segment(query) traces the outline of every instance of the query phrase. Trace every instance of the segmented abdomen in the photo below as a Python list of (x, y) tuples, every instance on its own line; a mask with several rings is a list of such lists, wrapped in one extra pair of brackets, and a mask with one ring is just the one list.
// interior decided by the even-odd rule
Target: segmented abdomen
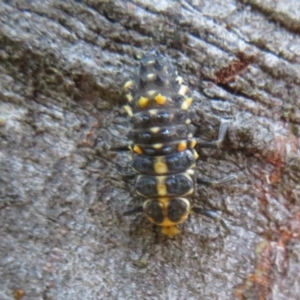
[(190, 204), (186, 198), (194, 193), (194, 173), (192, 169), (198, 156), (194, 149), (196, 142), (193, 138), (193, 128), (190, 117), (189, 108), (192, 102), (187, 86), (183, 84), (183, 80), (165, 58), (153, 50), (152, 52), (142, 58), (139, 72), (134, 80), (130, 80), (125, 84), (126, 96), (129, 103), (125, 108), (131, 118), (132, 129), (129, 135), (131, 142), (130, 148), (133, 153), (132, 167), (137, 173), (135, 187), (137, 194), (144, 198), (144, 213), (151, 222), (163, 227), (163, 232), (171, 236), (177, 233), (175, 225), (183, 222), (187, 217), (190, 211)]

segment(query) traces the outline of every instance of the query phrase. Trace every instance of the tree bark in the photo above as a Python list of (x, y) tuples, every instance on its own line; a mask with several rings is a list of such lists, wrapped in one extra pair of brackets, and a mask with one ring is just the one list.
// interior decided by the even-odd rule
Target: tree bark
[[(0, 2), (0, 260), (0, 298), (29, 300), (122, 299), (299, 299), (300, 248), (300, 185), (299, 133), (300, 117), (300, 1), (285, 0), (203, 1), (101, 1), (97, 0), (71, 1), (48, 0), (42, 1), (11, 0)], [(126, 144), (130, 126), (122, 106), (126, 102), (122, 89), (123, 83), (134, 75), (140, 55), (155, 47), (174, 64), (191, 89), (198, 118), (196, 133), (206, 140), (215, 140), (221, 118), (230, 120), (227, 138), (221, 150), (199, 149), (200, 157), (196, 169), (199, 178), (219, 178), (236, 174), (237, 180), (218, 187), (198, 186), (195, 202), (199, 206), (220, 210), (230, 233), (211, 220), (194, 215), (183, 225), (182, 234), (172, 239), (165, 238), (141, 216), (127, 217), (122, 215), (134, 202), (134, 188), (121, 179), (120, 170), (130, 165), (130, 153), (112, 153), (109, 148)]]

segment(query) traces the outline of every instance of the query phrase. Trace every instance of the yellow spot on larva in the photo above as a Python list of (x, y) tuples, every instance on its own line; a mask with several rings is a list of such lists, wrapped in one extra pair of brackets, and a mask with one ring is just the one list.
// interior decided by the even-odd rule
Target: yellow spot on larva
[(157, 114), (158, 110), (156, 109), (152, 109), (148, 111), (151, 116), (152, 114), (152, 116)]
[(154, 169), (156, 173), (162, 175), (160, 174), (164, 174), (168, 173), (168, 168), (165, 162), (164, 157), (156, 157), (154, 161)]
[(181, 85), (179, 90), (178, 93), (179, 95), (184, 96), (186, 95), (184, 94), (186, 94), (188, 90), (188, 86), (184, 85)]
[(127, 93), (129, 94), (126, 94), (126, 97), (129, 103), (130, 102), (133, 100), (133, 97), (131, 93)]
[(180, 233), (180, 230), (175, 226), (163, 226), (161, 230), (162, 234), (166, 235), (171, 238)]
[(157, 92), (156, 90), (151, 90), (147, 92), (148, 97), (152, 98)]
[(159, 226), (165, 227), (169, 226), (173, 226), (177, 224), (179, 224), (172, 221), (167, 217), (166, 216), (160, 224), (159, 222)]
[(125, 92), (126, 91), (127, 91), (132, 88), (133, 84), (134, 86), (134, 81), (132, 80), (127, 81), (124, 85)]
[(177, 148), (179, 152), (181, 152), (185, 150), (186, 150), (187, 146), (187, 143), (185, 141), (181, 141), (183, 142), (180, 142)]
[(159, 132), (160, 128), (161, 127), (154, 127), (150, 128), (150, 130), (151, 133), (155, 133)]
[(191, 120), (189, 119), (188, 118), (185, 122), (186, 126), (187, 125), (191, 124)]
[(154, 65), (155, 64), (155, 60), (149, 60), (147, 63), (148, 66)]
[(143, 153), (142, 150), (139, 146), (136, 145), (133, 147), (133, 151), (139, 154), (142, 154)]
[(194, 170), (190, 169), (188, 169), (187, 172), (187, 174), (192, 175), (196, 174), (195, 173)]
[(157, 150), (162, 148), (163, 146), (163, 144), (157, 143), (158, 144), (153, 144), (152, 147)]
[(181, 106), (181, 109), (186, 110), (189, 108), (192, 103), (193, 99), (191, 98), (186, 98), (183, 102)]
[(147, 80), (149, 81), (153, 81), (155, 79), (156, 75), (157, 74), (151, 73), (147, 75)]
[(128, 115), (131, 117), (133, 116), (133, 113), (131, 107), (127, 105), (125, 105), (124, 108)]
[(161, 95), (162, 94), (158, 94), (155, 98), (156, 103), (160, 105), (164, 105), (165, 104), (167, 99), (166, 97)]
[(169, 197), (165, 197), (163, 198), (159, 198), (159, 202), (161, 207), (164, 208), (168, 206), (170, 202), (171, 201)]
[(165, 176), (160, 176), (155, 178), (157, 178), (157, 192), (159, 196), (163, 196), (167, 195), (167, 188), (165, 184)]
[(149, 99), (145, 97), (140, 97), (140, 99), (138, 101), (139, 106), (143, 108), (146, 107), (149, 101)]
[(197, 160), (199, 157), (198, 153), (194, 150), (193, 151), (193, 155), (195, 160)]
[(176, 79), (177, 83), (178, 82), (181, 86), (183, 82), (183, 78), (181, 76), (177, 76)]
[(191, 139), (193, 140), (190, 140), (190, 148), (194, 148), (195, 147), (197, 143), (195, 139)]

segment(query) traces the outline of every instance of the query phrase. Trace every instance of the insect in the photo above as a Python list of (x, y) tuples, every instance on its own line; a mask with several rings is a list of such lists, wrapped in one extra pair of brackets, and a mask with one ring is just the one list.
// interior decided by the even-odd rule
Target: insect
[(171, 64), (158, 51), (154, 50), (147, 54), (141, 59), (139, 71), (135, 78), (126, 82), (124, 86), (128, 103), (124, 108), (131, 119), (132, 129), (129, 135), (130, 142), (127, 148), (132, 152), (132, 168), (135, 173), (135, 190), (138, 196), (143, 199), (143, 204), (130, 211), (123, 213), (127, 216), (136, 213), (144, 213), (149, 221), (161, 227), (161, 232), (171, 238), (180, 232), (176, 225), (183, 223), (192, 212), (216, 218), (216, 212), (202, 209), (198, 207), (193, 207), (188, 199), (194, 195), (196, 182), (208, 184), (217, 184), (226, 182), (236, 177), (232, 176), (219, 180), (211, 180), (205, 181), (195, 178), (194, 170), (198, 156), (194, 146), (218, 148), (224, 139), (227, 128), (227, 122), (220, 125), (218, 140), (210, 142), (198, 141), (194, 136), (194, 127), (192, 123), (190, 106), (193, 102), (188, 87)]

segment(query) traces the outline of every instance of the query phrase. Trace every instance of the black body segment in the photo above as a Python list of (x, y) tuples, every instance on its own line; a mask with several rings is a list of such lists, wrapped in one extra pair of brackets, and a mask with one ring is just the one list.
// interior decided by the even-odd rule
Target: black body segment
[(166, 110), (152, 109), (152, 110), (140, 112), (135, 114), (132, 118), (132, 120), (133, 128), (137, 129), (139, 128), (143, 128), (160, 126), (164, 126), (178, 124), (184, 124), (188, 119), (189, 121), (189, 114), (187, 111), (181, 110), (172, 109)]
[(154, 175), (161, 175), (174, 174), (178, 173), (183, 172), (195, 166), (195, 160), (193, 154), (190, 150), (184, 150), (186, 151), (172, 153), (164, 156), (151, 156), (147, 155), (139, 154), (134, 155), (132, 165), (133, 169), (137, 172), (141, 174)]
[(144, 212), (149, 220), (153, 223), (157, 225), (167, 227), (171, 227), (178, 224), (183, 222), (188, 216), (190, 211), (190, 205), (187, 199), (181, 198), (171, 198), (165, 197), (167, 198), (152, 199), (148, 199), (144, 204), (143, 209), (144, 207)]
[(136, 192), (143, 197), (147, 198), (151, 198), (156, 197), (154, 198), (165, 197), (171, 197), (184, 196), (193, 194), (194, 190), (194, 180), (189, 174), (185, 173), (179, 173), (179, 174), (160, 176), (138, 175), (135, 184)]
[(181, 140), (185, 140), (193, 137), (193, 128), (192, 124), (191, 126), (183, 124), (177, 124), (179, 125), (160, 126), (136, 129), (137, 130), (132, 130), (130, 134), (129, 133), (129, 138), (135, 143), (147, 144), (166, 143)]
[(181, 221), (182, 217), (189, 213), (189, 206), (187, 202), (182, 200), (183, 199), (174, 198), (169, 204), (168, 208), (168, 212), (167, 214), (170, 220), (171, 221), (175, 223), (175, 224)]
[[(130, 147), (132, 151), (138, 154), (142, 154), (150, 156), (155, 156), (166, 155), (174, 153), (183, 151), (187, 149), (192, 149), (195, 147), (196, 143), (195, 139), (191, 139), (187, 140), (180, 140), (167, 143), (147, 144), (136, 144), (131, 147)], [(195, 157), (195, 153), (193, 150), (194, 155)]]

